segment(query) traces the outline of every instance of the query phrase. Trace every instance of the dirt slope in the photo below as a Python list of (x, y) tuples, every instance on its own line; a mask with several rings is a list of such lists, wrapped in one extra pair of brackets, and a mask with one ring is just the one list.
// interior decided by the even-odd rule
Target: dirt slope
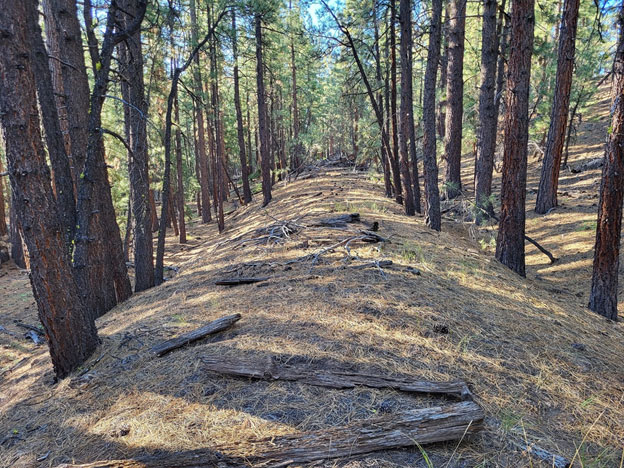
[[(257, 382), (222, 377), (202, 371), (202, 358), (229, 356), (277, 357), (291, 363), (408, 374), (436, 380), (465, 379), (487, 414), (486, 431), (468, 441), (424, 447), (434, 467), (503, 466), (540, 466), (513, 448), (512, 443), (527, 440), (568, 458), (582, 459), (584, 466), (619, 466), (624, 440), (624, 325), (605, 321), (584, 308), (587, 297), (592, 232), (576, 226), (592, 219), (596, 174), (565, 175), (561, 190), (592, 190), (576, 198), (562, 198), (564, 207), (541, 219), (530, 215), (529, 231), (562, 259), (552, 267), (530, 246), (528, 279), (521, 279), (494, 260), (477, 242), (487, 234), (447, 220), (442, 233), (428, 231), (421, 218), (403, 217), (400, 206), (383, 197), (378, 180), (342, 168), (324, 169), (311, 178), (276, 187), (274, 201), (264, 210), (256, 202), (228, 217), (224, 236), (218, 236), (215, 225), (191, 225), (189, 245), (180, 246), (168, 238), (171, 251), (166, 264), (178, 266), (180, 273), (161, 287), (136, 295), (97, 322), (102, 344), (84, 370), (54, 386), (52, 371), (45, 347), (28, 344), (14, 320), (37, 323), (26, 277), (15, 269), (0, 277), (2, 299), (0, 324), (17, 337), (0, 331), (0, 466), (54, 466), (63, 462), (118, 458), (156, 451), (172, 451), (238, 444), (239, 455), (254, 452), (245, 439), (328, 427), (381, 414), (440, 403), (441, 399), (407, 397), (395, 392), (369, 389), (331, 390), (284, 382)], [(244, 316), (232, 330), (156, 359), (149, 351), (153, 344), (235, 311)], [(327, 462), (321, 466), (376, 467), (427, 466), (422, 453), (416, 448), (372, 455), (354, 460)], [(380, 235), (392, 240), (386, 244), (350, 244), (351, 260), (343, 247), (322, 255), (314, 265), (311, 261), (285, 262), (316, 253), (377, 221)], [(305, 227), (281, 242), (240, 242), (258, 235), (252, 231), (287, 219)], [(352, 212), (360, 213), (363, 224), (350, 224), (346, 230), (310, 227), (314, 219)], [(266, 283), (228, 288), (213, 285), (217, 277), (236, 276), (270, 276)], [(352, 267), (383, 258), (395, 262), (381, 274), (375, 267), (357, 269)], [(588, 157), (587, 150), (575, 149), (574, 162)], [(531, 184), (535, 183), (538, 162), (531, 162)]]

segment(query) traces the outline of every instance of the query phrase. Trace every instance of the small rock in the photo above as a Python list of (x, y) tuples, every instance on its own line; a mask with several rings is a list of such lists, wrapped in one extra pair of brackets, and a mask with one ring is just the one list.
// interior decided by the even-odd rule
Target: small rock
[(572, 346), (575, 349), (579, 351), (584, 351), (586, 350), (586, 346), (584, 344), (580, 343), (572, 343), (571, 347)]
[(433, 331), (434, 333), (443, 334), (448, 334), (449, 332), (449, 328), (447, 325), (443, 324), (438, 324), (433, 327)]
[(419, 276), (421, 275), (421, 271), (419, 269), (409, 266), (405, 270), (415, 275)]

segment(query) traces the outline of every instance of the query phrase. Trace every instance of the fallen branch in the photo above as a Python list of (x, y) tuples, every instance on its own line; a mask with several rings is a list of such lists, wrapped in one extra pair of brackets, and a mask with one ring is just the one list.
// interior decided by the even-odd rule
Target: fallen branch
[(168, 340), (153, 347), (150, 351), (160, 357), (174, 350), (212, 334), (222, 331), (228, 328), (241, 319), (241, 314), (234, 314), (228, 316), (222, 317), (200, 328), (172, 339)]
[(215, 281), (215, 285), (234, 286), (238, 285), (251, 284), (260, 282), (265, 281), (269, 279), (269, 277), (265, 277), (249, 278), (242, 277), (240, 278), (228, 278), (222, 279)]
[[(362, 420), (343, 426), (298, 434), (241, 441), (231, 445), (216, 446), (214, 450), (206, 449), (135, 458), (127, 460), (105, 461), (82, 465), (62, 465), (58, 468), (191, 468), (212, 468), (218, 466), (231, 467), (244, 465), (259, 467), (276, 467), (365, 454), (380, 451), (454, 440), (460, 440), (482, 429), (484, 413), (472, 400), (443, 406), (438, 406)], [(240, 453), (240, 458), (221, 459), (219, 453)]]
[(364, 269), (368, 267), (374, 267), (381, 268), (388, 267), (393, 265), (393, 261), (389, 260), (383, 260), (379, 261), (375, 261), (359, 265), (354, 266), (351, 268), (356, 269)]
[(308, 385), (338, 389), (347, 389), (359, 386), (382, 389), (391, 389), (407, 393), (414, 393), (440, 395), (465, 400), (472, 399), (472, 395), (464, 381), (438, 382), (414, 379), (410, 376), (391, 377), (377, 374), (368, 374), (345, 371), (316, 370), (300, 366), (292, 366), (280, 363), (273, 359), (238, 358), (234, 359), (221, 356), (200, 357), (203, 370), (230, 376), (245, 377), (258, 380), (270, 380), (297, 381)]
[(319, 227), (319, 226), (328, 227), (346, 227), (347, 224), (351, 223), (360, 222), (360, 217), (359, 213), (351, 213), (334, 217), (321, 219), (314, 222), (310, 224), (310, 226)]

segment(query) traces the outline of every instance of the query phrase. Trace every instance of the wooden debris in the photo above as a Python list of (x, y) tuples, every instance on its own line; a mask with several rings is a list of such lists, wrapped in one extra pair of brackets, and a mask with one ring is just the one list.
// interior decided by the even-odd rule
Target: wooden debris
[(230, 286), (234, 286), (247, 284), (251, 284), (265, 281), (269, 279), (269, 277), (255, 277), (257, 278), (249, 277), (241, 277), (237, 278), (226, 278), (215, 281), (215, 285)]
[(43, 344), (45, 343), (45, 339), (40, 335), (32, 330), (28, 330), (25, 334), (24, 337), (33, 341), (34, 344), (38, 345)]
[(314, 198), (322, 195), (322, 192), (313, 193), (305, 192), (304, 193), (294, 194), (290, 196), (290, 198), (294, 198), (307, 197)]
[(242, 317), (239, 313), (223, 317), (222, 317), (200, 328), (172, 339), (168, 340), (153, 347), (150, 351), (160, 357), (174, 350), (212, 334), (222, 331), (230, 327)]
[(39, 335), (44, 335), (44, 330), (41, 328), (34, 325), (31, 325), (20, 322), (15, 322), (15, 325), (30, 331), (34, 332)]
[(393, 261), (389, 260), (382, 260), (380, 261), (374, 261), (367, 263), (359, 265), (354, 266), (351, 268), (356, 269), (364, 269), (368, 267), (374, 267), (381, 268), (388, 267), (393, 265)]
[(360, 222), (360, 217), (359, 213), (351, 213), (334, 217), (321, 219), (314, 222), (309, 225), (317, 227), (319, 226), (330, 227), (346, 227), (347, 224), (351, 223)]
[[(344, 426), (285, 436), (246, 440), (234, 445), (216, 447), (212, 450), (199, 450), (166, 454), (119, 461), (99, 462), (83, 465), (61, 465), (62, 468), (135, 468), (211, 467), (224, 466), (230, 467), (243, 465), (240, 459), (220, 460), (216, 454), (229, 453), (239, 453), (244, 457), (246, 466), (265, 467), (276, 467), (365, 454), (385, 450), (409, 447), (445, 441), (460, 440), (482, 429), (484, 414), (480, 407), (471, 400), (448, 405), (410, 410), (400, 413), (357, 421)], [(248, 452), (253, 446), (253, 454)]]
[(280, 363), (273, 359), (265, 360), (241, 357), (234, 359), (221, 356), (205, 356), (200, 358), (204, 371), (215, 372), (220, 374), (262, 380), (273, 380), (296, 381), (309, 385), (338, 389), (347, 389), (359, 386), (382, 389), (391, 389), (407, 393), (415, 393), (441, 395), (464, 400), (472, 399), (472, 395), (465, 382), (461, 381), (438, 382), (414, 379), (410, 376), (391, 377), (375, 374), (368, 374), (345, 371), (317, 370), (299, 366), (292, 366)]

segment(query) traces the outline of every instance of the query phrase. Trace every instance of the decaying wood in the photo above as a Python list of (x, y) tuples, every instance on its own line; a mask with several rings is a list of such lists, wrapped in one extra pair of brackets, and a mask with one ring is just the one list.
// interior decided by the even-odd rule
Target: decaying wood
[(242, 277), (238, 278), (226, 278), (215, 281), (215, 285), (232, 286), (257, 283), (268, 280), (270, 277), (255, 277), (257, 278), (249, 277)]
[(261, 380), (274, 380), (295, 381), (310, 385), (338, 389), (346, 389), (361, 386), (382, 389), (391, 389), (407, 393), (415, 393), (441, 395), (464, 400), (468, 400), (473, 397), (465, 382), (461, 381), (438, 382), (415, 379), (406, 375), (394, 377), (379, 375), (336, 370), (317, 370), (307, 367), (282, 364), (273, 359), (259, 359), (239, 357), (235, 359), (218, 356), (204, 356), (199, 359), (203, 362), (202, 370), (231, 376), (244, 377)]
[(351, 223), (360, 222), (360, 217), (359, 213), (351, 213), (328, 218), (320, 219), (310, 224), (310, 226), (340, 227), (346, 227), (346, 224)]
[(322, 195), (323, 192), (319, 192), (315, 193), (303, 192), (305, 193), (294, 194), (289, 197), (292, 198), (308, 197), (312, 198), (317, 197)]
[[(233, 445), (215, 447), (215, 450), (199, 450), (110, 462), (99, 462), (83, 465), (63, 465), (58, 468), (190, 468), (226, 466), (230, 467), (243, 465), (238, 460), (245, 459), (246, 466), (267, 467), (276, 467), (365, 454), (383, 450), (410, 447), (438, 442), (462, 439), (481, 430), (484, 414), (480, 407), (471, 400), (448, 405), (410, 410), (400, 413), (357, 421), (344, 426), (285, 436), (249, 440)], [(230, 464), (224, 459), (219, 459), (216, 453), (235, 453), (241, 458), (230, 458)]]
[(30, 331), (34, 332), (39, 335), (44, 335), (44, 330), (37, 326), (23, 323), (19, 322), (15, 322), (16, 326), (23, 328)]
[(179, 336), (166, 341), (155, 346), (150, 351), (160, 357), (174, 350), (212, 334), (222, 331), (230, 327), (242, 317), (239, 313), (223, 317), (222, 317), (202, 327), (185, 334)]

